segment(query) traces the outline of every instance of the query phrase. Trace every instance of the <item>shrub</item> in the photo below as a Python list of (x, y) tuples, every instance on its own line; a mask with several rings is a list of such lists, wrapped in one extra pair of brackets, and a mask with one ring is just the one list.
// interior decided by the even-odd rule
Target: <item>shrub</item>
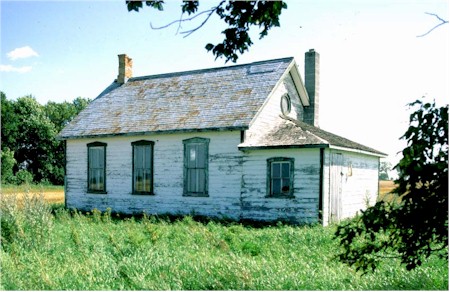
[(31, 172), (21, 169), (23, 170), (19, 170), (16, 174), (16, 180), (17, 184), (31, 184), (33, 181), (33, 175)]
[(13, 171), (13, 168), (16, 162), (14, 158), (14, 152), (9, 149), (7, 147), (1, 151), (1, 181), (3, 184), (6, 183), (15, 183), (15, 179)]
[(45, 202), (43, 194), (39, 195), (33, 195), (26, 193), (19, 198), (17, 195), (2, 195), (0, 203), (1, 231), (0, 232), (1, 236), (2, 248), (6, 250), (14, 244), (20, 247), (28, 249), (32, 248), (37, 249), (45, 248), (48, 242), (53, 226), (53, 217), (51, 207)]

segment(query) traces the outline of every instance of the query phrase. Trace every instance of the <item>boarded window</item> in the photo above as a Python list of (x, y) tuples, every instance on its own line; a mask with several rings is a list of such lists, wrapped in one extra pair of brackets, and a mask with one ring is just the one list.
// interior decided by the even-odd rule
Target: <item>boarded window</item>
[(87, 145), (88, 149), (88, 192), (99, 193), (106, 193), (106, 143), (95, 142)]
[(184, 196), (208, 196), (208, 153), (209, 139), (199, 138), (192, 138), (184, 141)]
[(150, 141), (138, 141), (132, 143), (133, 149), (133, 194), (153, 194), (153, 148), (154, 142)]
[(267, 183), (268, 195), (270, 197), (293, 197), (294, 192), (293, 188), (294, 188), (293, 180), (294, 181), (294, 158), (272, 158), (268, 160), (268, 167), (267, 165), (268, 173)]

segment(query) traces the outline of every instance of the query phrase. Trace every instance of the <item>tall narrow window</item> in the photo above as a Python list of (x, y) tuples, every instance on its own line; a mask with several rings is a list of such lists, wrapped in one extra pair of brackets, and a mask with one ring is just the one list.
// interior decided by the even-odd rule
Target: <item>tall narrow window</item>
[(154, 142), (150, 141), (138, 141), (132, 143), (133, 151), (133, 194), (153, 194), (153, 148)]
[(183, 141), (184, 145), (184, 196), (208, 196), (208, 155), (209, 139), (201, 138), (191, 138)]
[(106, 143), (95, 142), (87, 144), (88, 150), (88, 192), (95, 193), (106, 193)]
[(267, 177), (268, 182), (267, 186), (268, 190), (268, 197), (293, 197), (294, 192), (293, 188), (294, 188), (293, 182), (294, 174), (294, 158), (272, 158), (268, 160), (268, 179)]

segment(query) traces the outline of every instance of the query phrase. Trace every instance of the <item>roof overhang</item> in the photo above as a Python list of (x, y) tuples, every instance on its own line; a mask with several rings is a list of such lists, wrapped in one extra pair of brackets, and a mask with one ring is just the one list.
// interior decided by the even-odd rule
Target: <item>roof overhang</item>
[(387, 157), (387, 155), (385, 154), (380, 154), (362, 150), (344, 147), (337, 146), (326, 144), (311, 144), (309, 145), (274, 145), (244, 146), (239, 146), (238, 144), (238, 149), (242, 151), (251, 150), (257, 150), (280, 149), (289, 149), (312, 148), (327, 148), (331, 149), (344, 151), (367, 155), (371, 156), (375, 156), (381, 158)]
[(330, 150), (331, 149), (344, 151), (356, 153), (362, 154), (379, 157), (380, 158), (384, 158), (388, 156), (387, 154), (381, 153), (376, 153), (362, 150), (353, 148), (342, 147), (342, 146), (329, 145)]
[(330, 145), (326, 144), (311, 144), (309, 145), (278, 145), (250, 146), (239, 146), (238, 144), (238, 149), (242, 151), (251, 150), (258, 150), (277, 149), (289, 149), (308, 148), (326, 148)]
[(249, 126), (238, 126), (234, 127), (225, 127), (194, 129), (178, 129), (168, 130), (154, 131), (136, 132), (118, 133), (100, 134), (90, 135), (68, 136), (58, 136), (57, 139), (61, 141), (66, 140), (78, 139), (107, 138), (113, 137), (140, 136), (146, 135), (167, 134), (186, 133), (209, 132), (213, 132), (236, 131), (240, 131), (247, 130)]
[(298, 67), (294, 59), (289, 66), (287, 71), (291, 74), (295, 86), (302, 102), (303, 106), (310, 106), (309, 97), (304, 85), (303, 80), (302, 82), (301, 76), (298, 70)]

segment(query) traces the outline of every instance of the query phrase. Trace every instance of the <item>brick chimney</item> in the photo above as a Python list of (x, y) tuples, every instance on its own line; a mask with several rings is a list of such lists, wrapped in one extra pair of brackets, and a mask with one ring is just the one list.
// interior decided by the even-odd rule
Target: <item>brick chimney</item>
[(320, 69), (319, 70), (320, 63), (320, 58), (319, 54), (314, 49), (310, 49), (309, 51), (305, 53), (305, 87), (309, 97), (310, 101), (310, 107), (305, 108), (304, 115), (304, 122), (305, 122), (319, 128), (319, 81)]
[(120, 54), (119, 56), (118, 54), (119, 62), (118, 75), (117, 79), (117, 83), (122, 84), (126, 83), (128, 79), (132, 77), (132, 59), (130, 58), (125, 54)]

